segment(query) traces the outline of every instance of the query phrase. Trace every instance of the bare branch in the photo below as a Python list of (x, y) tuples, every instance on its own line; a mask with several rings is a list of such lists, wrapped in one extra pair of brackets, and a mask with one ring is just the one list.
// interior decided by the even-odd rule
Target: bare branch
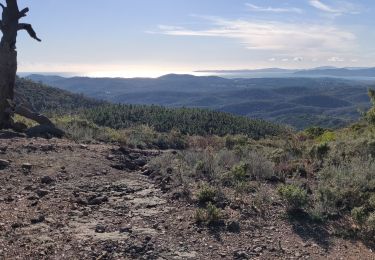
[(19, 18), (25, 17), (27, 14), (28, 11), (29, 13), (29, 8), (27, 7), (25, 8), (19, 12)]
[(30, 36), (31, 37), (36, 40), (40, 42), (42, 40), (37, 37), (36, 33), (30, 24), (20, 23), (18, 26), (18, 30), (26, 30)]

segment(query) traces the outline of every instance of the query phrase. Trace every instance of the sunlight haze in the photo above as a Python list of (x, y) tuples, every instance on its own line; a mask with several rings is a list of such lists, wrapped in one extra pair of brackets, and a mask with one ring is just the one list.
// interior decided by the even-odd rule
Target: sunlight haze
[(154, 77), (169, 73), (192, 73), (197, 70), (250, 69), (274, 67), (289, 68), (309, 68), (322, 66), (349, 67), (367, 67), (374, 66), (375, 48), (371, 43), (375, 41), (373, 12), (375, 7), (375, 2), (367, 0), (354, 1), (328, 0), (291, 0), (287, 1), (269, 0), (206, 0), (202, 1), (162, 0), (157, 1), (147, 0), (114, 0), (104, 1), (94, 0), (66, 1), (48, 0), (21, 0), (19, 4), (23, 6), (30, 6), (32, 11), (25, 20), (33, 23), (35, 29), (42, 39), (42, 44), (28, 41), (25, 34), (21, 33), (18, 45), (20, 62), (19, 72), (73, 72), (78, 75), (132, 77), (145, 76)]

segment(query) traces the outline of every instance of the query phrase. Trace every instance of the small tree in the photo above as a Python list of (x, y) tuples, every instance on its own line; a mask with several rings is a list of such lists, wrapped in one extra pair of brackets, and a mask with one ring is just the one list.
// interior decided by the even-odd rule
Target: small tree
[(20, 23), (20, 19), (26, 16), (30, 8), (25, 8), (20, 11), (18, 5), (17, 0), (6, 0), (6, 6), (0, 3), (2, 10), (2, 17), (0, 21), (0, 29), (3, 35), (2, 36), (0, 44), (0, 129), (7, 128), (15, 128), (12, 118), (13, 114), (16, 113), (33, 120), (43, 125), (53, 126), (52, 122), (44, 116), (34, 112), (29, 108), (22, 104), (14, 104), (14, 91), (17, 68), (17, 58), (16, 43), (18, 31), (25, 30), (34, 40), (41, 41), (38, 37), (30, 24)]

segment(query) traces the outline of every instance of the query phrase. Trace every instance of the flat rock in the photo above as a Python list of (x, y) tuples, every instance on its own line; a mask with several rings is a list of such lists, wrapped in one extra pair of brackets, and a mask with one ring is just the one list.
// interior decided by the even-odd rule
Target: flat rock
[(30, 170), (31, 170), (33, 166), (32, 164), (28, 163), (23, 163), (21, 167), (23, 168), (21, 169)]
[(0, 169), (4, 169), (8, 167), (10, 164), (11, 163), (7, 160), (0, 159)]

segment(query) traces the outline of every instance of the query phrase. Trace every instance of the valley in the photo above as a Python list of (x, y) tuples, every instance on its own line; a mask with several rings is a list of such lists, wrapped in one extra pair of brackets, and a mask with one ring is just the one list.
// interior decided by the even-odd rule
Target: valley
[(359, 111), (368, 109), (370, 105), (367, 94), (368, 88), (372, 86), (373, 81), (358, 81), (335, 78), (264, 78), (242, 79), (227, 79), (213, 76), (199, 77), (188, 75), (167, 75), (156, 79), (144, 78), (123, 79), (119, 78), (66, 78), (55, 76), (30, 75), (26, 78), (55, 87), (77, 93), (81, 93), (90, 97), (115, 103), (129, 104), (158, 105), (170, 107), (186, 107), (203, 108), (232, 113), (232, 114), (267, 120), (277, 123), (289, 125), (297, 129), (301, 129), (311, 126), (331, 127), (335, 128), (344, 126), (356, 120), (360, 117)]

